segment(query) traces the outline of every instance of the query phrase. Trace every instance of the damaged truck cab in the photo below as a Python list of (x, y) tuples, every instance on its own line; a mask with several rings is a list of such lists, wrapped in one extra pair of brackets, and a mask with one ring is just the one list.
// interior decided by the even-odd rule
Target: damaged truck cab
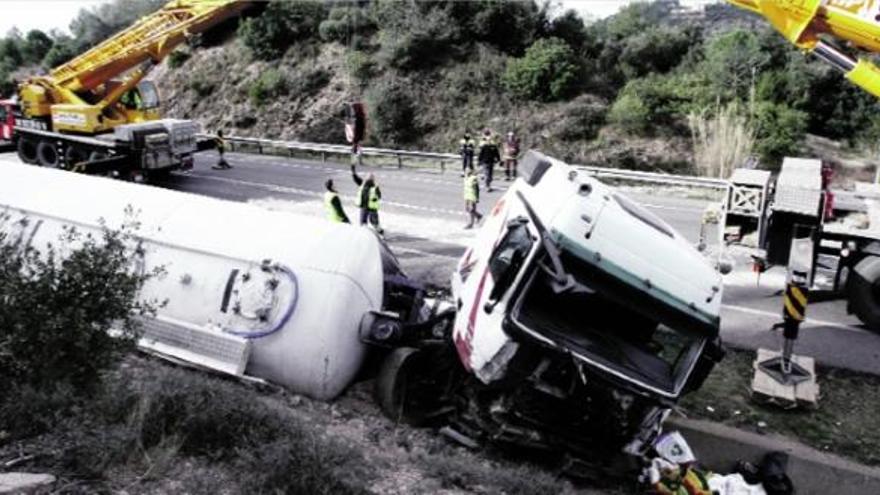
[[(609, 449), (639, 454), (649, 447), (672, 406), (687, 391), (697, 389), (723, 354), (718, 333), (723, 281), (706, 258), (663, 221), (616, 190), (559, 161), (532, 151), (522, 161), (519, 178), (495, 205), (452, 275), (452, 303), (455, 310), (447, 342), (464, 378), (450, 420), (455, 436), (470, 441), (486, 440), (573, 454), (580, 459), (589, 459), (599, 444), (606, 455)], [(405, 406), (388, 398), (381, 400), (379, 404)], [(400, 361), (399, 351), (388, 359)], [(423, 396), (421, 406), (431, 402)], [(444, 404), (431, 404), (444, 411)]]

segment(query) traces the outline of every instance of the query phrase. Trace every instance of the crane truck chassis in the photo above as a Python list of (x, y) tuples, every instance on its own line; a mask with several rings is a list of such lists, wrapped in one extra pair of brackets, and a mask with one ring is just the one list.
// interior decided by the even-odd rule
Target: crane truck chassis
[(0, 122), (0, 138), (12, 141), (21, 160), (25, 163), (89, 173), (137, 179), (164, 175), (173, 170), (192, 168), (193, 152), (214, 147), (211, 140), (198, 141), (199, 125), (191, 120), (159, 119), (159, 92), (153, 83), (145, 79), (151, 70), (179, 45), (188, 39), (242, 13), (252, 2), (237, 0), (171, 0), (159, 9), (82, 54), (42, 75), (30, 77), (20, 83), (15, 99), (0, 102), (6, 118)]
[(160, 356), (233, 375), (267, 380), (318, 399), (331, 400), (355, 379), (369, 352), (383, 357), (375, 382), (377, 403), (392, 420), (436, 425), (463, 443), (523, 447), (574, 458), (573, 469), (612, 469), (649, 451), (668, 413), (683, 394), (698, 389), (723, 354), (719, 334), (722, 280), (711, 264), (666, 223), (620, 193), (564, 163), (531, 150), (521, 162), (522, 175), (494, 207), (453, 271), (451, 292), (433, 292), (407, 276), (390, 249), (368, 229), (147, 186), (12, 164), (0, 168), (0, 205), (7, 207), (0, 228), (24, 246), (43, 247), (67, 224), (91, 232), (102, 228), (97, 211), (109, 227), (123, 222), (123, 211), (137, 211), (144, 254), (132, 262), (142, 269), (164, 268), (165, 277), (148, 281), (141, 297), (169, 300), (144, 326), (140, 347)]

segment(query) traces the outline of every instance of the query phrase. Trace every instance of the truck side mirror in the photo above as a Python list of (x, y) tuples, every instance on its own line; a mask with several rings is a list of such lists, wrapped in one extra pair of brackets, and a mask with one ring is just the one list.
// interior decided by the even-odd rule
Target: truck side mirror
[(714, 341), (707, 342), (701, 354), (698, 358), (697, 362), (683, 389), (683, 393), (699, 390), (702, 386), (716, 364), (720, 362), (726, 354), (726, 352), (719, 338)]

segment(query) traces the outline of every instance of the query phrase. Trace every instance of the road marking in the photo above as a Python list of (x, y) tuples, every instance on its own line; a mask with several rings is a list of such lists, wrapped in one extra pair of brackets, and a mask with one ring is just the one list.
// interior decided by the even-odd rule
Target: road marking
[[(804, 325), (817, 326), (826, 326), (861, 333), (872, 333), (862, 328), (830, 321), (808, 318), (803, 323)], [(723, 308), (750, 314), (773, 318), (777, 320), (781, 320), (781, 315), (778, 313), (746, 307), (736, 305), (722, 304)]]
[[(283, 192), (302, 195), (319, 198), (323, 197), (323, 193), (321, 192), (291, 187), (243, 180), (204, 174), (196, 172), (191, 172), (186, 175), (232, 184), (242, 185), (259, 188), (275, 192)], [(393, 201), (383, 200), (383, 204), (407, 209), (458, 216), (464, 216), (464, 213), (456, 210), (452, 210), (407, 204)], [(347, 196), (340, 195), (340, 197), (352, 201), (356, 200), (354, 196)]]
[[(312, 165), (294, 162), (289, 162), (287, 158), (262, 155), (256, 155), (264, 161), (269, 164), (285, 167), (313, 170), (320, 170), (337, 174), (347, 174), (348, 171), (343, 164), (335, 165)], [(407, 171), (400, 171), (400, 173), (392, 172), (385, 174), (385, 178), (399, 178), (405, 181), (435, 184), (442, 184), (456, 186), (460, 182), (456, 180), (447, 180), (417, 177), (411, 176), (415, 172)], [(702, 212), (704, 208), (696, 207), (673, 206), (640, 202), (644, 206), (651, 209), (677, 211), (696, 212)], [(502, 187), (498, 191), (503, 192), (507, 189)], [(639, 193), (630, 196), (646, 195), (643, 193)], [(382, 167), (378, 167), (380, 171)], [(456, 172), (449, 172), (453, 174)]]
[(460, 256), (447, 255), (447, 254), (434, 253), (417, 249), (411, 248), (402, 247), (392, 243), (392, 249), (394, 252), (407, 253), (417, 254), (427, 256), (444, 258), (453, 259), (458, 259)]

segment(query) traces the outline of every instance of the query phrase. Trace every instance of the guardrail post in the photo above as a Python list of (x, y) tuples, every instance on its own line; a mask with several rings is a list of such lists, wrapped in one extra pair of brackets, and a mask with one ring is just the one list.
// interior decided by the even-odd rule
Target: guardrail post
[(326, 153), (325, 151), (321, 151), (320, 156), (321, 154), (321, 163), (326, 162)]
[(441, 173), (445, 173), (445, 161), (441, 160), (440, 159), (440, 163)]
[(399, 153), (395, 156), (397, 157), (398, 166), (399, 170), (403, 165), (402, 161), (402, 157)]
[(263, 154), (263, 147), (262, 143), (258, 143), (258, 148), (259, 154)]

